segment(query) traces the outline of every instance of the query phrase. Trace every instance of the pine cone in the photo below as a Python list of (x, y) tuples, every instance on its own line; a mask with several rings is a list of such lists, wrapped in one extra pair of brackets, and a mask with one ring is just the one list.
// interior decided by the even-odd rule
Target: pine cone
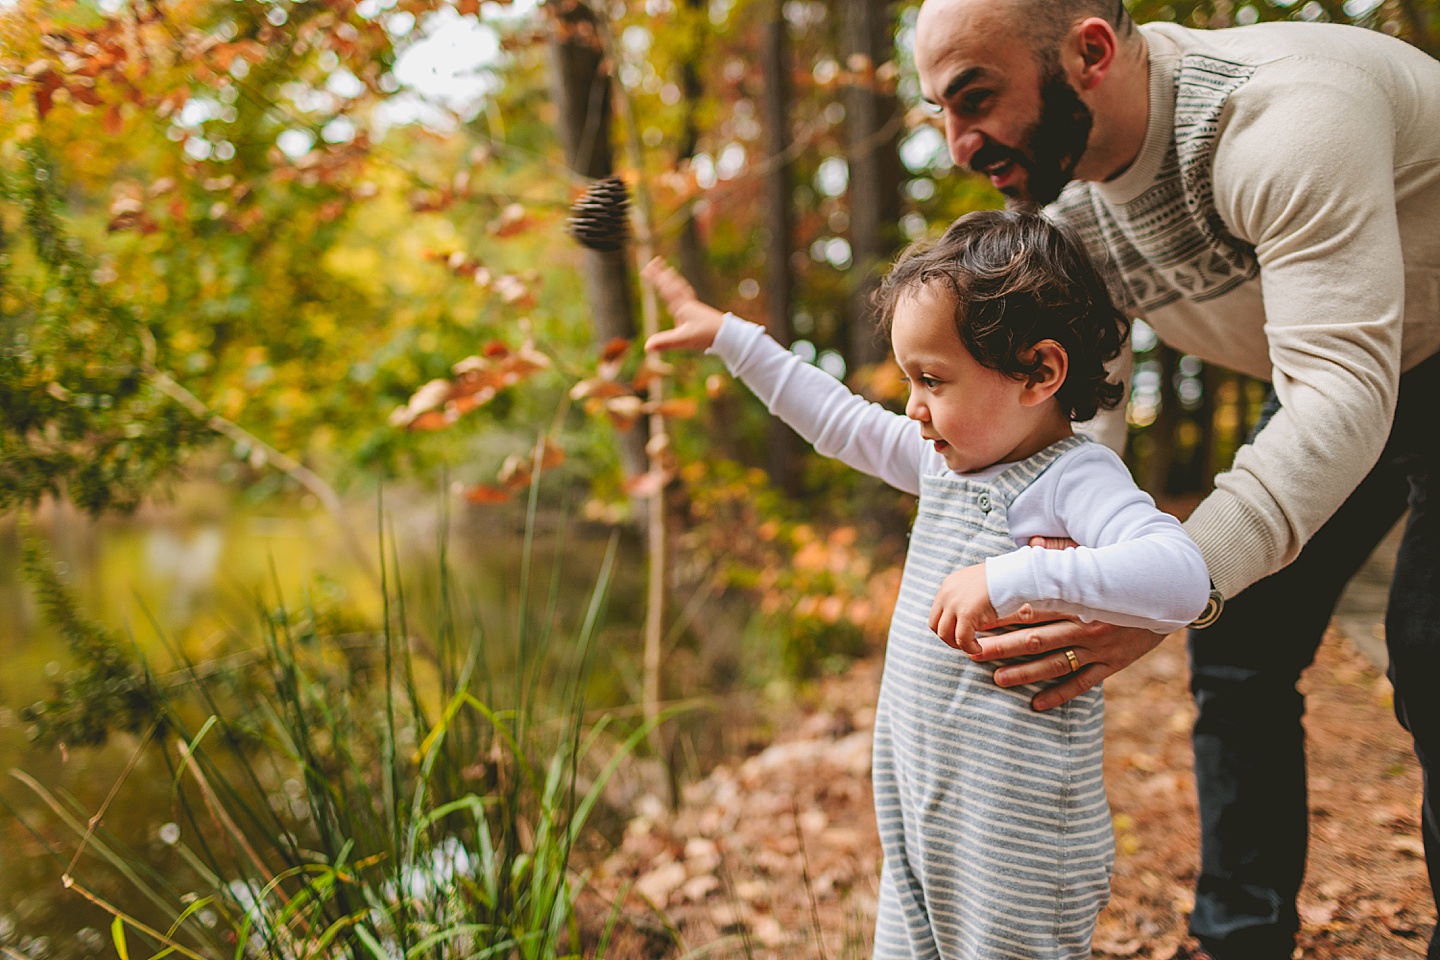
[(627, 187), (619, 175), (593, 182), (582, 197), (571, 208), (571, 217), (567, 222), (567, 230), (582, 246), (598, 251), (613, 251), (621, 249), (629, 238), (629, 199)]

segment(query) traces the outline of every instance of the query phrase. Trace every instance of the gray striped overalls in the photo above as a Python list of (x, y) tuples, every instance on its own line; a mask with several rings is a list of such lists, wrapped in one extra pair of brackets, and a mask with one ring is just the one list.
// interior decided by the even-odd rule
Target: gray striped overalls
[(1016, 548), (1006, 518), (1011, 501), (1063, 454), (1087, 440), (1071, 436), (983, 483), (952, 474), (922, 477), (920, 500), (890, 634), (875, 724), (874, 783), (876, 814), (884, 854), (874, 951), (875, 960), (1001, 960), (1005, 958), (1088, 960), (1095, 917), (1108, 899), (1114, 840), (1102, 776), (1103, 694), (1099, 687), (1047, 713), (1034, 712), (1028, 704), (1040, 685), (1003, 689), (992, 683), (993, 665), (978, 664), (941, 642), (928, 626), (929, 611), (942, 579), (951, 572)]

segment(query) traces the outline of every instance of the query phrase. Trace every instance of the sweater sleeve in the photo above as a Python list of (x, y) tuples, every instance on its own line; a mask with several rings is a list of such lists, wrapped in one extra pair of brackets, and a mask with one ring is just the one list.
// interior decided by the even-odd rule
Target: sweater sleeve
[(719, 356), (734, 375), (743, 381), (769, 409), (815, 447), (816, 451), (878, 478), (907, 493), (917, 495), (924, 442), (916, 422), (852, 393), (841, 381), (796, 356), (766, 334), (763, 328), (728, 313), (708, 353)]
[(1012, 532), (1047, 532), (1076, 540), (1079, 548), (1060, 550), (1026, 547), (986, 560), (986, 577), (992, 603), (1001, 617), (1012, 615), (1026, 602), (1041, 610), (1166, 633), (1191, 623), (1204, 609), (1209, 593), (1209, 575), (1200, 551), (1175, 518), (1157, 509), (1151, 498), (1137, 487), (1117, 454), (1092, 443), (1059, 460), (1031, 486), (1031, 518), (1014, 518), (1019, 499), (1012, 509)]
[(1398, 392), (1405, 282), (1395, 196), (1392, 106), (1374, 80), (1361, 68), (1329, 60), (1322, 71), (1304, 60), (1267, 66), (1232, 98), (1214, 159), (1215, 202), (1229, 229), (1254, 245), (1260, 266), (1272, 378), (1281, 409), (1252, 442), (1239, 450), (1232, 468), (1216, 478), (1216, 489), (1195, 511), (1185, 526), (1202, 550), (1219, 591), (1227, 597), (1289, 563), (1360, 482), (1378, 458), (1389, 431)]

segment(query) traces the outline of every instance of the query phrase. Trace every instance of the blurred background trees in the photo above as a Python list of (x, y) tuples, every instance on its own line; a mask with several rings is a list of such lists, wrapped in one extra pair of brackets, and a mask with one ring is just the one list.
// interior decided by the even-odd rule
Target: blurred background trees
[[(622, 519), (662, 481), (691, 544), (707, 543), (712, 565), (735, 544), (702, 529), (708, 485), (759, 484), (759, 468), (779, 495), (751, 519), (861, 526), (861, 542), (882, 555), (905, 525), (906, 502), (815, 457), (705, 360), (682, 361), (667, 414), (698, 413), (671, 438), (649, 438), (636, 346), (638, 302), (631, 251), (584, 251), (563, 235), (566, 210), (589, 181), (618, 172), (648, 200), (655, 244), (716, 304), (763, 323), (798, 354), (885, 403), (902, 391), (866, 311), (873, 283), (907, 242), (940, 232), (957, 215), (1001, 202), (983, 178), (953, 169), (908, 62), (916, 5), (860, 0), (550, 0), (534, 5), (475, 0), (14, 0), (0, 9), (0, 91), (0, 509), (33, 506), (54, 495), (92, 512), (131, 508), (185, 477), (204, 475), (257, 497), (302, 488), (330, 508), (385, 481), (434, 486), (447, 477), (481, 503), (525, 486), (516, 464), (545, 432), (566, 483), (583, 487), (588, 518)], [(1164, 348), (1138, 323), (1129, 458), (1141, 482), (1158, 496), (1202, 494), (1256, 419), (1264, 385)], [(1432, 48), (1436, 5), (1415, 0), (1135, 3), (1134, 16), (1216, 27), (1284, 18), (1358, 23)], [(542, 353), (543, 366), (482, 381), (481, 368), (511, 351)], [(648, 455), (667, 458), (664, 476), (649, 470)]]
[[(712, 303), (764, 324), (796, 353), (882, 402), (899, 403), (904, 391), (865, 310), (868, 291), (907, 242), (939, 234), (955, 216), (1002, 202), (984, 179), (953, 168), (910, 66), (916, 3), (838, 0), (0, 0), (0, 559), (15, 565), (18, 514), (55, 529), (71, 507), (100, 516), (173, 500), (222, 514), (285, 501), (324, 504), (344, 527), (373, 508), (378, 488), (420, 490), (473, 520), (528, 492), (536, 459), (556, 481), (536, 488), (537, 512), (630, 529), (643, 499), (664, 492), (672, 522), (665, 574), (677, 593), (664, 625), (673, 695), (765, 687), (774, 679), (839, 668), (883, 639), (911, 502), (810, 452), (704, 357), (646, 366), (632, 341), (641, 325), (632, 251), (584, 251), (564, 234), (568, 208), (591, 180), (616, 172), (647, 197), (654, 243)], [(1137, 323), (1129, 460), (1144, 487), (1172, 499), (1201, 495), (1255, 422), (1265, 385), (1166, 349)], [(1435, 55), (1440, 24), (1434, 0), (1130, 2), (1135, 18), (1217, 27), (1278, 19), (1346, 21), (1397, 35)], [(8, 639), (6, 684), (33, 699), (44, 677), (93, 677), (115, 696), (155, 692), (127, 640), (71, 618), (60, 640)], [(616, 635), (603, 638), (607, 671), (596, 704), (639, 699), (634, 539), (615, 567)], [(392, 613), (328, 583), (290, 583), (287, 557), (269, 556), (276, 586), (322, 599), (314, 644), (392, 629)], [(506, 618), (525, 606), (505, 578), (529, 563), (530, 540), (481, 520), (469, 532)], [(205, 660), (229, 627), (208, 621), (203, 634), (174, 638), (183, 657)], [(32, 603), (0, 575), (0, 611), (30, 631)], [(40, 575), (46, 605), (66, 614), (67, 592), (91, 581)], [(51, 718), (103, 740), (79, 696)], [(0, 705), (0, 765), (11, 765), (20, 726)], [(199, 537), (172, 564), (204, 571), (215, 548)], [(128, 594), (143, 565), (133, 551), (110, 576)], [(664, 406), (646, 405), (646, 383), (670, 377)], [(647, 412), (673, 418), (673, 430), (652, 437)], [(460, 650), (454, 626), (440, 626), (430, 638)], [(109, 754), (90, 766), (112, 773), (125, 762)], [(588, 593), (556, 574), (554, 593)], [(554, 553), (596, 553), (555, 539)], [(715, 738), (741, 735), (720, 720)]]

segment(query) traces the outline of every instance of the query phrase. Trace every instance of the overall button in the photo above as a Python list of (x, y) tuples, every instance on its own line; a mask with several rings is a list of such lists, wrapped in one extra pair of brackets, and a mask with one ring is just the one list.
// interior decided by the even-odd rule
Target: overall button
[(991, 508), (991, 501), (988, 493), (982, 492), (977, 496), (977, 504), (980, 510), (984, 512), (989, 512)]

